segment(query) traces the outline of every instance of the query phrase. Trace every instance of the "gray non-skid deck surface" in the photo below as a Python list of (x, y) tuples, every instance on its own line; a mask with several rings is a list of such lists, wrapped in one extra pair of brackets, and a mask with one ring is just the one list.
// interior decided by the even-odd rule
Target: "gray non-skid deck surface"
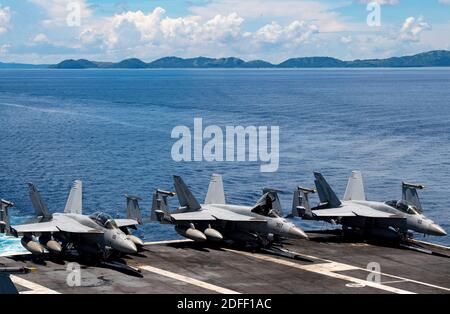
[[(35, 264), (27, 257), (17, 261), (7, 258), (0, 258), (0, 263), (11, 265), (24, 265), (36, 267), (39, 271), (18, 277), (60, 293), (178, 293), (187, 294), (232, 292), (245, 293), (393, 293), (411, 292), (416, 293), (450, 293), (450, 258), (429, 255), (408, 250), (361, 244), (341, 243), (309, 240), (311, 241), (296, 241), (285, 247), (311, 258), (312, 262), (301, 260), (295, 260), (267, 254), (254, 253), (215, 248), (204, 248), (194, 243), (183, 243), (150, 245), (140, 255), (125, 258), (130, 265), (142, 267), (143, 278), (134, 277), (112, 269), (93, 267), (81, 267), (81, 287), (71, 287), (67, 285), (66, 264), (47, 261), (43, 264)], [(379, 263), (381, 274), (381, 285), (366, 284), (369, 272), (365, 270), (370, 262)], [(32, 292), (33, 288), (19, 286), (20, 291)]]

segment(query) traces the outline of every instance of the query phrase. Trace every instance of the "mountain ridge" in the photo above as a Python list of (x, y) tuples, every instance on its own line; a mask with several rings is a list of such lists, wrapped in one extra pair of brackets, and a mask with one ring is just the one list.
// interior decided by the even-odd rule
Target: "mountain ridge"
[(450, 67), (450, 51), (444, 50), (435, 50), (407, 56), (384, 58), (386, 59), (358, 59), (350, 61), (346, 61), (331, 57), (323, 56), (291, 58), (284, 61), (278, 64), (273, 64), (263, 60), (257, 60), (245, 61), (242, 59), (234, 57), (220, 58), (210, 58), (201, 56), (194, 58), (181, 58), (174, 56), (163, 57), (147, 63), (137, 58), (130, 58), (117, 62), (104, 62), (92, 61), (84, 59), (67, 59), (57, 64), (51, 65), (32, 65), (13, 63), (0, 63), (0, 68), (42, 68), (65, 69), (138, 69), (179, 68), (289, 68), (361, 68), (392, 67), (396, 68), (403, 67)]

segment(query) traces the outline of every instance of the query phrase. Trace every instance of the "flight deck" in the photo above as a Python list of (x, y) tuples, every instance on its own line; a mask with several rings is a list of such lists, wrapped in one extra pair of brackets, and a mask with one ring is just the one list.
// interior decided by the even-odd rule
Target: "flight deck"
[[(31, 255), (0, 257), (0, 265), (36, 267), (38, 271), (24, 275), (11, 275), (12, 279), (21, 294), (45, 293), (78, 294), (136, 293), (177, 294), (243, 294), (370, 293), (392, 293), (396, 294), (427, 293), (450, 294), (450, 249), (421, 242), (416, 242), (425, 252), (403, 248), (382, 246), (364, 243), (352, 243), (344, 242), (333, 234), (309, 233), (310, 240), (290, 240), (284, 247), (297, 254), (295, 259), (265, 252), (255, 252), (225, 247), (207, 246), (187, 240), (147, 243), (145, 250), (137, 255), (123, 257), (122, 262), (141, 271), (141, 276), (109, 267), (83, 266), (79, 269), (76, 264), (47, 258), (43, 261), (36, 262), (31, 259)], [(434, 254), (426, 254), (427, 250), (432, 250)]]

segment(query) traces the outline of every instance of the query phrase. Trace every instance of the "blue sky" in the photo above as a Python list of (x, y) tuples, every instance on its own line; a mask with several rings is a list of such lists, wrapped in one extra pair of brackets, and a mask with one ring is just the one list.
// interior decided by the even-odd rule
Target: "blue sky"
[[(275, 63), (291, 57), (326, 55), (346, 59), (384, 57), (408, 54), (437, 49), (450, 49), (450, 0), (375, 0), (379, 5), (380, 26), (368, 25), (367, 20), (368, 14), (367, 5), (372, 0), (193, 0), (187, 1), (165, 0), (0, 0), (0, 62), (54, 63), (69, 58), (87, 58), (93, 60), (117, 61), (125, 58), (136, 57), (149, 61), (160, 57), (172, 55), (183, 57), (205, 56), (216, 57), (236, 56), (245, 59), (264, 59)], [(77, 17), (80, 12), (79, 24)]]

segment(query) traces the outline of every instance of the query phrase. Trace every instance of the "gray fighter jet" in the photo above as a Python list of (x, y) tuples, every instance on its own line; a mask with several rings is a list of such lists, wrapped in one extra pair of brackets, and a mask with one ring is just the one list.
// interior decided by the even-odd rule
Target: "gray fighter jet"
[(22, 234), (21, 244), (33, 254), (43, 254), (46, 248), (50, 253), (60, 254), (68, 250), (74, 249), (81, 255), (94, 256), (102, 258), (106, 258), (115, 252), (129, 254), (136, 253), (139, 247), (143, 245), (142, 240), (130, 234), (128, 228), (133, 228), (139, 223), (132, 219), (114, 219), (109, 215), (98, 212), (88, 216), (82, 214), (82, 181), (75, 181), (71, 189), (65, 206), (64, 213), (50, 213), (47, 207), (33, 183), (29, 183), (29, 192), (32, 203), (38, 217), (38, 222), (11, 226), (11, 233), (17, 237)]
[(170, 212), (168, 207), (167, 198), (175, 195), (175, 193), (158, 190), (154, 193), (152, 208), (152, 219), (164, 223), (175, 225), (175, 231), (184, 237), (197, 241), (216, 241), (229, 240), (266, 246), (282, 238), (307, 238), (306, 234), (298, 227), (280, 216), (281, 207), (275, 190), (266, 189), (260, 200), (252, 207), (226, 204), (222, 176), (214, 174), (210, 182), (204, 204), (200, 204), (180, 177), (174, 175), (174, 184), (180, 207), (174, 212)]
[[(353, 171), (349, 179), (343, 200), (338, 198), (321, 173), (314, 172), (316, 190), (299, 188), (294, 193), (292, 215), (301, 217), (310, 220), (321, 220), (342, 225), (345, 231), (372, 236), (395, 238), (407, 236), (407, 231), (410, 230), (429, 235), (444, 236), (448, 233), (441, 227), (422, 213), (422, 206), (417, 193), (417, 189), (424, 189), (422, 185), (411, 184), (403, 182), (402, 187), (402, 199), (384, 202), (366, 201), (361, 171)], [(318, 192), (320, 202), (319, 206), (311, 208), (309, 203), (308, 194)]]

